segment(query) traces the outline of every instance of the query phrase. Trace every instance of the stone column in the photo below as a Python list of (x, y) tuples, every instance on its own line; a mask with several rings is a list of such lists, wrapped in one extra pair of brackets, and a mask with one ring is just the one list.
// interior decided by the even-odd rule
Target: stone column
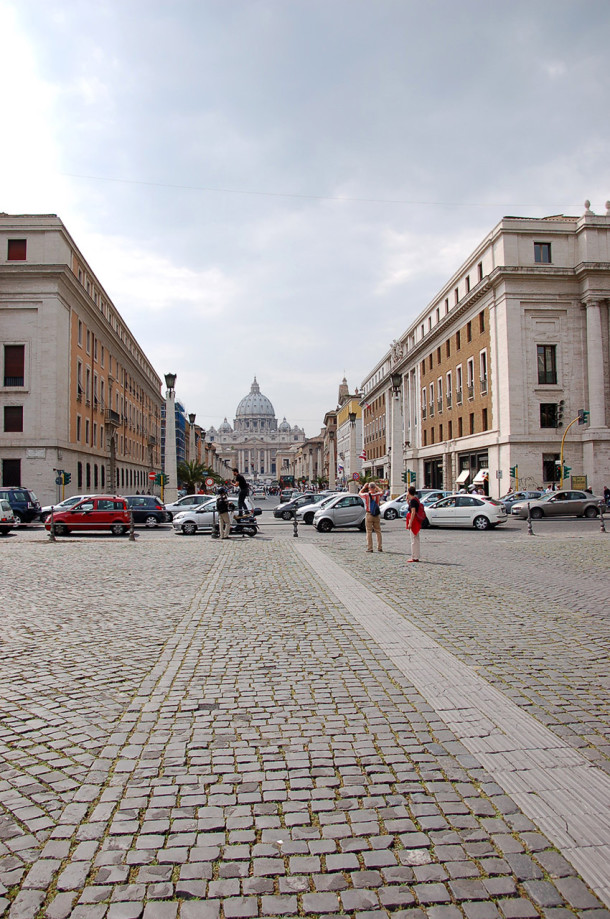
[(164, 473), (169, 476), (169, 483), (164, 489), (164, 503), (174, 503), (178, 499), (177, 478), (176, 430), (175, 417), (175, 389), (167, 389), (166, 394), (165, 433), (165, 442)]
[(391, 470), (390, 489), (392, 497), (396, 497), (403, 493), (404, 487), (402, 480), (403, 466), (403, 444), (404, 440), (402, 426), (401, 393), (401, 389), (395, 392), (389, 388), (388, 395), (390, 400), (391, 442)]
[(590, 429), (605, 427), (604, 371), (603, 364), (603, 350), (601, 312), (601, 303), (597, 301), (587, 301), (586, 307), (587, 355), (588, 406), (582, 406), (590, 411)]

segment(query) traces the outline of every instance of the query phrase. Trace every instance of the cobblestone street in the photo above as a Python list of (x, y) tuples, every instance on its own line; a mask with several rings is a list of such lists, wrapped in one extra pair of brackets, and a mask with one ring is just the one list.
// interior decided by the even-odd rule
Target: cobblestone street
[(608, 604), (610, 542), (597, 529), (582, 537), (527, 538), (522, 532), (423, 532), (423, 564), (409, 566), (404, 525), (384, 526), (384, 553), (367, 554), (362, 533), (319, 534), (303, 526), (296, 540), (288, 524), (263, 526), (261, 537), (220, 543), (205, 536), (126, 539), (75, 537), (50, 544), (41, 529), (1, 541), (3, 604), (0, 632), (0, 914), (11, 919), (105, 919), (237, 919), (241, 917), (334, 916), (424, 919), (610, 918), (610, 698)]

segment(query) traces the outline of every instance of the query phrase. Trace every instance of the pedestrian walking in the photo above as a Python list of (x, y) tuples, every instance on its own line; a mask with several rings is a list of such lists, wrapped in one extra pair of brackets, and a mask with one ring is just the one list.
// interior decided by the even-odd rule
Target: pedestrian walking
[(406, 561), (410, 562), (420, 562), (420, 540), (419, 533), (425, 512), (421, 503), (416, 494), (416, 490), (414, 486), (410, 486), (408, 490), (409, 500), (409, 511), (406, 521), (406, 526), (411, 535), (411, 558)]
[(220, 539), (225, 539), (229, 538), (230, 530), (229, 501), (228, 503), (227, 492), (225, 488), (220, 488), (218, 494), (217, 501), (216, 501), (219, 520)]
[(610, 506), (610, 488), (606, 485), (605, 485), (603, 490), (604, 498), (604, 503), (609, 506)]
[(359, 493), (364, 502), (366, 510), (365, 521), (367, 540), (367, 552), (373, 552), (373, 531), (376, 535), (377, 547), (377, 552), (382, 552), (382, 538), (380, 522), (380, 500), (382, 496), (382, 492), (374, 482), (365, 484)]
[(240, 474), (237, 468), (233, 468), (234, 478), (233, 484), (238, 487), (238, 512), (237, 516), (246, 516), (249, 512), (246, 501), (249, 491), (249, 487), (247, 482), (243, 475)]

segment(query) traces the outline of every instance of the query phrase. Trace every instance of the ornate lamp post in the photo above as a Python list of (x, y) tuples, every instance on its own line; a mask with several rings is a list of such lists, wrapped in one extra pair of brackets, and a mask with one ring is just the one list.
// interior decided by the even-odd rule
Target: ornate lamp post
[(196, 452), (196, 439), (195, 424), (196, 414), (191, 412), (188, 416), (189, 422), (189, 459), (192, 463), (197, 461)]
[(350, 492), (357, 493), (359, 489), (358, 483), (353, 478), (353, 474), (356, 470), (356, 424), (357, 416), (355, 412), (349, 412), (348, 415), (350, 427), (349, 469), (349, 481), (348, 488)]
[(329, 482), (328, 486), (330, 490), (334, 489), (336, 482), (335, 444), (335, 431), (330, 429), (329, 434)]
[(403, 454), (402, 419), (401, 393), (402, 385), (402, 373), (394, 372), (390, 376), (392, 390), (391, 411), (391, 457), (390, 480), (390, 490), (392, 497), (398, 496), (403, 490), (402, 475), (404, 463)]
[(166, 503), (171, 503), (177, 500), (178, 495), (177, 482), (176, 424), (175, 419), (175, 388), (176, 374), (169, 373), (165, 375), (165, 380), (167, 389), (165, 399), (165, 442), (164, 473), (169, 477), (169, 481), (164, 491), (164, 496)]

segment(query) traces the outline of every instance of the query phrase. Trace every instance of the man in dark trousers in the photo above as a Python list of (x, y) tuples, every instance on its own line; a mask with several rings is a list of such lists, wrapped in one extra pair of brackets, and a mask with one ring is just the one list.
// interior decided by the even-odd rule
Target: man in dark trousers
[(234, 476), (234, 480), (233, 484), (237, 486), (239, 490), (238, 499), (238, 516), (244, 516), (248, 515), (249, 511), (246, 504), (246, 499), (249, 492), (249, 487), (247, 482), (243, 475), (240, 474), (237, 468), (233, 468)]

